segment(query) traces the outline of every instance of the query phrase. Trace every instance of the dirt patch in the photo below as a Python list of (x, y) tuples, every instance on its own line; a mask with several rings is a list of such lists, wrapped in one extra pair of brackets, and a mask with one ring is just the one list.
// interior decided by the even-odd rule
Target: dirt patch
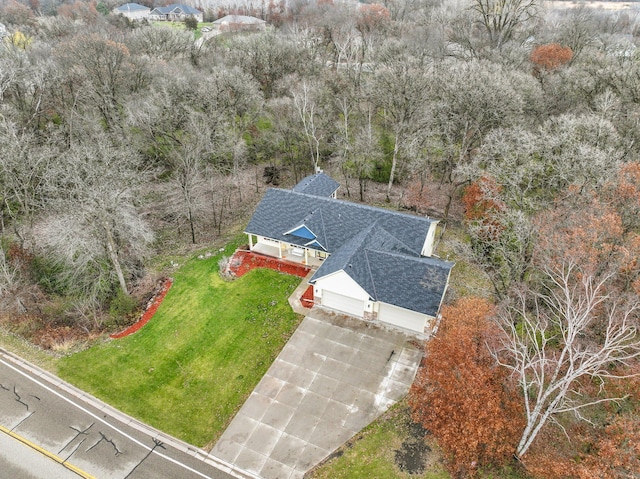
[(430, 458), (431, 449), (424, 440), (426, 432), (424, 428), (419, 424), (411, 423), (409, 427), (409, 435), (404, 441), (399, 449), (395, 451), (395, 462), (398, 468), (402, 471), (412, 475), (418, 475), (424, 473)]

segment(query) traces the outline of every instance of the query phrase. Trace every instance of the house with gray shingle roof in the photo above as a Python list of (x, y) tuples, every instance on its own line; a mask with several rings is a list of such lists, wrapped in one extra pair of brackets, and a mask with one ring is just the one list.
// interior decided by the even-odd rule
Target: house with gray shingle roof
[(422, 334), (437, 316), (447, 288), (452, 264), (432, 256), (437, 220), (335, 199), (336, 182), (322, 172), (304, 179), (291, 190), (269, 189), (257, 207), (245, 231), (249, 239), (249, 249), (255, 252), (307, 264), (317, 268), (308, 283), (313, 284), (314, 301), (318, 305), (360, 318), (379, 321)]
[(157, 7), (152, 10), (149, 15), (150, 20), (157, 21), (181, 21), (188, 17), (195, 17), (199, 22), (203, 22), (203, 13), (200, 11), (188, 5), (180, 4), (172, 4), (164, 7)]
[(143, 5), (135, 3), (128, 3), (112, 9), (112, 13), (115, 15), (121, 15), (131, 20), (141, 21), (148, 18), (150, 13), (151, 9)]
[(243, 15), (234, 15), (227, 15), (214, 21), (213, 24), (214, 29), (220, 32), (259, 31), (264, 31), (266, 28), (266, 21), (256, 17)]

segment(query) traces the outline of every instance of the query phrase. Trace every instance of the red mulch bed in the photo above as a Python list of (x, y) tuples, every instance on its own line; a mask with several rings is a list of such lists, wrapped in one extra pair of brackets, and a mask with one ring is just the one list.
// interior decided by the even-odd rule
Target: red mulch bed
[(153, 316), (162, 302), (172, 284), (172, 279), (167, 279), (164, 283), (161, 290), (152, 298), (151, 303), (144, 312), (138, 321), (123, 331), (110, 335), (111, 338), (118, 339), (127, 336), (136, 332), (144, 326)]
[(309, 309), (313, 307), (314, 303), (314, 290), (313, 285), (309, 285), (301, 297), (301, 302), (302, 306)]
[(238, 278), (254, 268), (269, 268), (287, 274), (289, 274), (304, 278), (312, 268), (308, 266), (259, 254), (244, 250), (237, 250), (234, 254), (230, 261), (229, 271)]

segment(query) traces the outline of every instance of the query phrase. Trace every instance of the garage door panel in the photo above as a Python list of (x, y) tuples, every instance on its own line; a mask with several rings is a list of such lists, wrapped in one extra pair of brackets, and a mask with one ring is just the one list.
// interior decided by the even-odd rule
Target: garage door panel
[(324, 290), (322, 294), (322, 299), (321, 304), (326, 307), (347, 313), (348, 314), (358, 317), (363, 317), (364, 313), (364, 301), (360, 299), (346, 296), (330, 291)]
[(378, 318), (380, 321), (407, 329), (413, 331), (421, 333), (423, 332), (426, 324), (427, 316), (423, 314), (384, 303), (380, 303), (379, 307)]

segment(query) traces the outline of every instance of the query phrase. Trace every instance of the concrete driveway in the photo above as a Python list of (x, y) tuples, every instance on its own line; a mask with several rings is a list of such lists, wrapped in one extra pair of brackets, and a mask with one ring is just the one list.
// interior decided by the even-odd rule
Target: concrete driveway
[(302, 478), (305, 472), (312, 468), (405, 395), (414, 379), (422, 354), (411, 336), (358, 320), (313, 309), (312, 315), (305, 318), (283, 350), (212, 450), (210, 454), (266, 479)]

